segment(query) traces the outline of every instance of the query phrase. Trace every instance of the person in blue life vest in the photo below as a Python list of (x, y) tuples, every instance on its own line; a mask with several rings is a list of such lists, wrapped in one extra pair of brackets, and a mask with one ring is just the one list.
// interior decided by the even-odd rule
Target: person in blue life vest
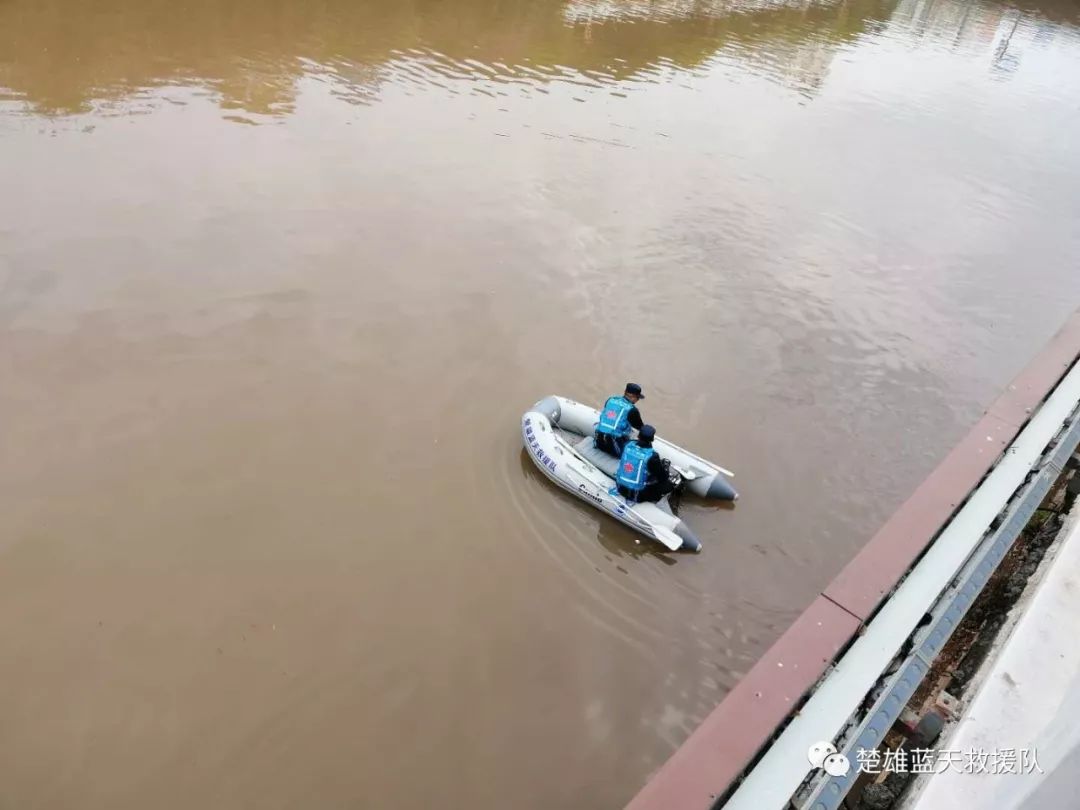
[(644, 397), (641, 386), (635, 383), (627, 383), (624, 392), (621, 396), (612, 396), (607, 399), (600, 410), (600, 418), (594, 433), (594, 443), (595, 447), (615, 457), (620, 457), (631, 435), (631, 429), (640, 430), (644, 423), (636, 405)]
[(616, 476), (616, 489), (629, 502), (656, 502), (676, 489), (675, 483), (669, 478), (668, 467), (652, 446), (655, 435), (654, 427), (646, 424), (640, 428), (637, 439), (628, 443), (622, 453)]

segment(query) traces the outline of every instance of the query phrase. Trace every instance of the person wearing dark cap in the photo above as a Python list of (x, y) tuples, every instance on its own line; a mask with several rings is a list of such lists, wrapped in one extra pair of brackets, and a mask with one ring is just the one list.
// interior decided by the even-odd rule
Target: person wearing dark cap
[(667, 467), (652, 445), (655, 434), (654, 427), (646, 424), (641, 427), (636, 440), (628, 443), (621, 455), (619, 467), (616, 473), (616, 489), (629, 502), (656, 502), (666, 495), (674, 491), (675, 487), (669, 476)]
[(630, 438), (632, 428), (639, 430), (643, 427), (643, 420), (636, 406), (637, 402), (644, 398), (640, 385), (631, 382), (626, 384), (624, 392), (621, 396), (613, 396), (608, 398), (601, 409), (599, 421), (594, 434), (594, 445), (599, 449), (615, 457), (619, 457)]

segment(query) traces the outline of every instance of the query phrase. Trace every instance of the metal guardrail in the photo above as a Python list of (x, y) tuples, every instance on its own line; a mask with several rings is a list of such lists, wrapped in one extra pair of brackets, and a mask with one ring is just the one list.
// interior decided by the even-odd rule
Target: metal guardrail
[[(858, 723), (862, 706), (926, 615), (948, 589), (973, 556), (1005, 507), (1026, 485), (1080, 402), (1080, 365), (1073, 365), (1000, 457), (990, 459), (990, 472), (979, 482), (877, 611), (865, 624), (863, 630), (772, 744), (723, 807), (727, 810), (777, 810), (786, 807), (811, 773), (806, 753), (819, 742), (841, 740), (853, 722)], [(882, 719), (871, 713), (863, 734), (881, 739), (890, 727), (884, 706), (878, 710)], [(839, 781), (827, 780), (824, 785), (832, 798), (842, 798)], [(887, 708), (899, 714), (898, 695), (889, 696)]]
[[(847, 741), (837, 749), (852, 762), (857, 761), (857, 752), (875, 750), (899, 717), (968, 610), (1065, 468), (1066, 464), (1080, 442), (1080, 408), (1076, 408), (1056, 438), (1054, 446), (1044, 454), (1028, 480), (1014, 496), (995, 522), (998, 527), (987, 532), (976, 551), (930, 612), (930, 623), (913, 634), (913, 648), (894, 673), (886, 678), (880, 686), (880, 693), (862, 720), (841, 735)], [(837, 810), (860, 774), (854, 767), (846, 775), (832, 776), (823, 771), (791, 801), (794, 806), (808, 810)]]

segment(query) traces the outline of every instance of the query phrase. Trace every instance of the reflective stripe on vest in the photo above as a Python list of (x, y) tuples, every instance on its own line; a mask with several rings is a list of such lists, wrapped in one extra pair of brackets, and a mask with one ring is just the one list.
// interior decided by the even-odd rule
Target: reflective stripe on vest
[(620, 437), (629, 436), (631, 429), (628, 419), (628, 414), (634, 405), (622, 396), (614, 396), (607, 399), (601, 411), (597, 431), (601, 433)]
[(622, 454), (616, 476), (617, 484), (635, 492), (640, 492), (648, 482), (647, 468), (648, 462), (655, 451), (651, 448), (641, 448), (637, 442), (632, 442), (627, 445)]

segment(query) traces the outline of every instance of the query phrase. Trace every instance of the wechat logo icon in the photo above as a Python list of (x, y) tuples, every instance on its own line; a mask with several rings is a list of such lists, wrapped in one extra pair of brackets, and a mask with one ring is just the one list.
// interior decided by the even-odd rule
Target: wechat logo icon
[(850, 762), (844, 754), (838, 753), (836, 748), (831, 742), (821, 741), (810, 746), (807, 753), (807, 759), (814, 768), (824, 769), (827, 774), (834, 777), (843, 777), (849, 773), (851, 766)]

